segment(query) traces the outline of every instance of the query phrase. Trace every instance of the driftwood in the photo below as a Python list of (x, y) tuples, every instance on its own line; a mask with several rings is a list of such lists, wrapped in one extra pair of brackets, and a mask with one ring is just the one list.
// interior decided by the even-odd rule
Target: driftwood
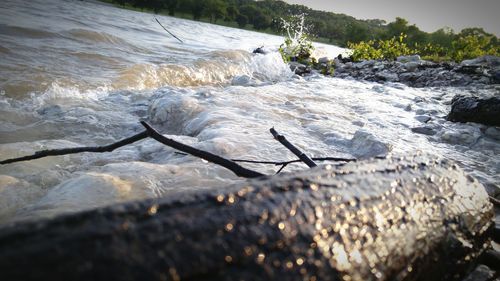
[(270, 131), (274, 138), (278, 141), (303, 161), (308, 167), (313, 168), (311, 167), (316, 167), (317, 165), (313, 160), (288, 141), (284, 136), (280, 134), (273, 128), (271, 128)]
[(349, 163), (339, 169), (324, 166), (297, 173), (252, 180), (244, 184), (212, 190), (173, 195), (169, 198), (136, 202), (35, 222), (14, 223), (0, 230), (0, 280), (361, 280), (452, 280), (464, 275), (477, 255), (484, 251), (493, 214), (492, 206), (484, 189), (477, 181), (463, 173), (456, 165), (424, 156), (418, 156), (400, 159), (372, 160)]

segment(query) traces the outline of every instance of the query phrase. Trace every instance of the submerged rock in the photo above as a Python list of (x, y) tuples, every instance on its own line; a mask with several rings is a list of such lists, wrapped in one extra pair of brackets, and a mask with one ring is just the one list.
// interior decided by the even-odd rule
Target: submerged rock
[(212, 280), (301, 280), (315, 278), (319, 280), (452, 280), (465, 275), (471, 262), (486, 248), (493, 213), (492, 206), (484, 189), (478, 181), (466, 175), (454, 164), (426, 156), (363, 161), (335, 167), (326, 166), (296, 173), (249, 181), (242, 185), (236, 185), (211, 191), (201, 191), (174, 195), (168, 198), (131, 203), (45, 220), (13, 224), (0, 229), (0, 280), (6, 280)]
[(483, 99), (476, 97), (468, 97), (457, 95), (452, 99), (451, 110), (447, 117), (448, 121), (459, 122), (472, 122), (495, 126), (500, 126), (500, 97), (494, 97)]
[(426, 135), (434, 135), (438, 132), (432, 128), (428, 127), (415, 127), (411, 129), (412, 131), (413, 132)]
[(351, 149), (353, 155), (358, 158), (367, 158), (379, 156), (385, 156), (392, 150), (392, 146), (382, 141), (370, 133), (363, 130), (358, 130), (354, 135), (351, 141)]

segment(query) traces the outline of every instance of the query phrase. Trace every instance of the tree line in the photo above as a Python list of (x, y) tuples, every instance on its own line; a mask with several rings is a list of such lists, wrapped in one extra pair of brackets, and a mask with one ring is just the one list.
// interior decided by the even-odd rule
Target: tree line
[(236, 23), (240, 28), (252, 28), (258, 30), (265, 30), (276, 33), (282, 33), (282, 19), (286, 19), (292, 15), (304, 14), (306, 26), (309, 34), (318, 39), (344, 47), (351, 43), (373, 40), (387, 40), (403, 34), (407, 35), (407, 42), (412, 45), (427, 45), (438, 46), (448, 49), (460, 38), (471, 36), (486, 38), (490, 46), (498, 46), (500, 42), (496, 36), (485, 31), (481, 28), (466, 28), (456, 34), (451, 28), (443, 28), (431, 33), (424, 32), (415, 25), (410, 25), (407, 20), (399, 17), (392, 22), (388, 23), (383, 20), (376, 19), (368, 20), (359, 20), (347, 15), (330, 12), (314, 10), (303, 5), (291, 4), (278, 0), (262, 0), (258, 1), (252, 0), (105, 0), (124, 6), (129, 6), (141, 9), (151, 10), (157, 13), (167, 13), (173, 17), (180, 14), (189, 15), (195, 20), (208, 19), (212, 24), (221, 21)]

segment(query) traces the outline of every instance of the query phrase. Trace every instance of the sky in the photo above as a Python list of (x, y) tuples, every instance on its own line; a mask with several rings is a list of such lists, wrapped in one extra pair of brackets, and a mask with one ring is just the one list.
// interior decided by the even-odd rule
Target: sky
[(443, 27), (452, 27), (456, 33), (466, 27), (482, 27), (488, 32), (500, 36), (500, 0), (285, 0), (285, 2), (296, 4), (301, 4), (317, 10), (331, 11), (337, 13), (341, 13), (352, 16), (359, 19), (382, 19), (388, 22), (394, 21), (397, 16), (404, 18), (424, 31), (431, 32)]

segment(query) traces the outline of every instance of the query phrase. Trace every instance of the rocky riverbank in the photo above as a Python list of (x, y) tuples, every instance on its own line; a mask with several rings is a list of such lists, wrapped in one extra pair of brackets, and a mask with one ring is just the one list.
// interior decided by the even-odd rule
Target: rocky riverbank
[(500, 83), (500, 58), (493, 56), (484, 56), (476, 59), (464, 61), (460, 63), (446, 62), (438, 63), (422, 60), (419, 55), (398, 57), (396, 61), (377, 61), (373, 60), (358, 62), (354, 62), (338, 59), (334, 59), (335, 70), (334, 77), (343, 78), (351, 78), (382, 83), (390, 82), (395, 83), (401, 83), (413, 87), (462, 87), (466, 86), (481, 87)]
[[(500, 95), (500, 58), (493, 56), (485, 56), (459, 63), (447, 62), (441, 62), (437, 63), (423, 60), (418, 55), (398, 57), (396, 61), (378, 61), (374, 60), (355, 62), (341, 57), (331, 60), (323, 57), (314, 63), (303, 64), (296, 62), (290, 63), (290, 67), (296, 74), (304, 76), (316, 73), (327, 74), (337, 78), (361, 80), (391, 85), (403, 84), (414, 88), (435, 87), (458, 87), (466, 90), (466, 95), (460, 94), (453, 97), (447, 102), (450, 106), (450, 110), (447, 116), (438, 116), (433, 112), (417, 109), (415, 117), (421, 124), (410, 129), (417, 134), (426, 135), (437, 142), (455, 143), (469, 147), (473, 150), (489, 149), (479, 144), (486, 139), (495, 142), (500, 140)], [(499, 266), (500, 258), (499, 245), (493, 243), (495, 249), (488, 252), (486, 260), (480, 260), (484, 265), (479, 265), (465, 280), (492, 280), (500, 275)], [(487, 182), (485, 186), (489, 194), (496, 203), (496, 224), (492, 236), (494, 241), (498, 242), (500, 230), (499, 188), (497, 184)], [(470, 130), (459, 133), (443, 130), (443, 124), (448, 121), (466, 123), (473, 122), (464, 126)], [(415, 105), (408, 105), (406, 111), (412, 111), (425, 100), (415, 99)], [(484, 95), (487, 91), (491, 94)], [(329, 72), (333, 68), (335, 72)]]
[(448, 62), (434, 62), (423, 60), (417, 55), (399, 57), (394, 61), (386, 61), (372, 60), (357, 62), (353, 62), (349, 58), (345, 59), (341, 57), (331, 60), (327, 58), (321, 58), (315, 63), (305, 63), (291, 62), (290, 67), (295, 73), (302, 76), (317, 72), (331, 75), (338, 78), (362, 80), (383, 83), (401, 83), (411, 87), (464, 87), (468, 86), (481, 88), (500, 83), (500, 58), (495, 56), (485, 56), (470, 60), (466, 60), (460, 63)]

